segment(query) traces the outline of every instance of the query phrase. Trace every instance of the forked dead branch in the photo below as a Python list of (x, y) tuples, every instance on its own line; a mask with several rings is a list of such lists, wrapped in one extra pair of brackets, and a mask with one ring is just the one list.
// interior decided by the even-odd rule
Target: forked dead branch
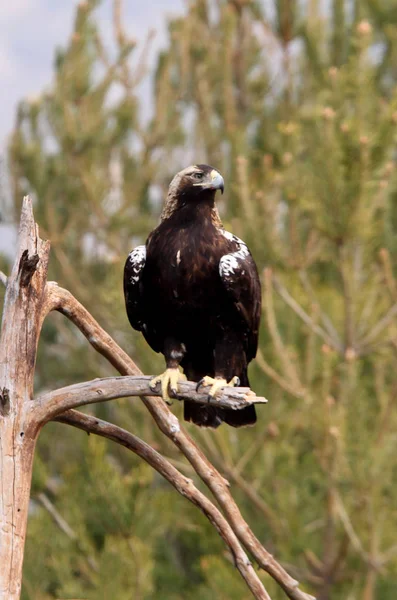
[[(0, 272), (0, 280), (6, 287), (0, 349), (0, 597), (9, 600), (20, 598), (24, 547), (35, 444), (42, 425), (53, 419), (110, 439), (124, 446), (145, 460), (174, 486), (177, 491), (191, 501), (206, 515), (228, 547), (238, 570), (255, 598), (266, 600), (270, 597), (252, 565), (246, 553), (272, 577), (292, 600), (312, 600), (311, 596), (300, 590), (298, 584), (266, 550), (255, 536), (243, 518), (231, 494), (228, 483), (202, 453), (164, 402), (152, 393), (149, 397), (149, 377), (144, 377), (131, 359), (99, 325), (85, 308), (66, 290), (46, 280), (50, 244), (41, 240), (33, 216), (31, 199), (25, 198), (23, 204), (16, 260), (9, 278)], [(37, 347), (42, 325), (46, 316), (53, 310), (61, 312), (77, 326), (92, 346), (110, 362), (123, 377), (114, 377), (76, 384), (33, 398), (33, 384)], [(132, 434), (116, 426), (70, 409), (87, 404), (129, 396), (140, 396), (160, 430), (177, 446), (212, 493), (220, 509), (197, 489), (195, 485), (150, 446)], [(225, 388), (218, 402), (223, 406), (237, 410), (254, 403), (266, 403), (267, 399), (257, 397), (247, 388)], [(193, 383), (186, 382), (180, 385), (180, 398), (203, 403), (208, 401), (206, 393), (196, 391)]]

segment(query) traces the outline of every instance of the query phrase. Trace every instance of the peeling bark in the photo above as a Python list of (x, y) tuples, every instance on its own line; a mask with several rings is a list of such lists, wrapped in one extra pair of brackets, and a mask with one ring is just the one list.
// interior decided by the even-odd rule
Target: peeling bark
[(50, 245), (39, 238), (37, 228), (34, 222), (30, 198), (24, 198), (18, 242), (17, 258), (7, 284), (3, 313), (0, 343), (0, 566), (0, 597), (9, 600), (16, 599), (20, 597), (23, 556), (28, 510), (33, 458), (37, 433), (28, 414), (28, 408), (33, 396), (33, 379), (44, 298), (49, 251)]

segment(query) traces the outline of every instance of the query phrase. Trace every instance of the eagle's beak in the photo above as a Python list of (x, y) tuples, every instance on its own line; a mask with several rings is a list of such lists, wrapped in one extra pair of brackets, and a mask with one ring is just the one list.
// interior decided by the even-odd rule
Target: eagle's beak
[(224, 180), (220, 173), (215, 170), (212, 170), (210, 174), (211, 181), (212, 182), (208, 184), (208, 189), (215, 189), (215, 190), (219, 189), (223, 195), (224, 189)]

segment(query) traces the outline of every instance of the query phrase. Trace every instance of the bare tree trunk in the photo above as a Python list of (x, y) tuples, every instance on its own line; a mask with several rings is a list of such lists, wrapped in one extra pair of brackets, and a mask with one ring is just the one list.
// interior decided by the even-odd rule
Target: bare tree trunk
[(34, 370), (37, 344), (40, 330), (49, 251), (49, 244), (39, 239), (31, 210), (31, 203), (25, 198), (23, 208), (19, 236), (18, 254), (12, 273), (8, 279), (3, 314), (0, 342), (0, 598), (10, 600), (17, 599), (20, 595), (23, 557), (28, 511), (33, 459), (37, 430), (31, 426), (28, 411), (32, 399)]
[(0, 450), (0, 474), (1, 482), (0, 515), (1, 538), (0, 553), (0, 598), (10, 600), (17, 600), (20, 596), (21, 590), (22, 568), (29, 502), (31, 478), (35, 440), (30, 439), (19, 442), (17, 433), (21, 427), (17, 419), (7, 418), (6, 422), (1, 421), (0, 426), (1, 445)]

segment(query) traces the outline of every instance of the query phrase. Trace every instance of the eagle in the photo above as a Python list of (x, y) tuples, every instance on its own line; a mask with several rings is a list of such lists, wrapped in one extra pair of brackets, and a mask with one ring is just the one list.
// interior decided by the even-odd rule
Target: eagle
[[(132, 328), (141, 332), (152, 349), (165, 355), (166, 371), (151, 381), (150, 385), (153, 390), (161, 383), (162, 398), (170, 404), (169, 390), (177, 396), (179, 380), (188, 378), (199, 386), (210, 386), (208, 397), (214, 399), (222, 387), (229, 385), (249, 386), (247, 371), (248, 364), (256, 356), (261, 308), (261, 290), (257, 268), (247, 245), (240, 239), (223, 228), (215, 202), (216, 190), (224, 191), (224, 179), (217, 170), (207, 164), (196, 164), (177, 173), (171, 182), (161, 215), (160, 223), (148, 236), (146, 243), (133, 249), (127, 257), (124, 270), (124, 291), (127, 315)], [(235, 410), (184, 401), (184, 419), (200, 426), (216, 428), (223, 422), (235, 427), (253, 425), (256, 421), (255, 406), (250, 406), (240, 410)]]

